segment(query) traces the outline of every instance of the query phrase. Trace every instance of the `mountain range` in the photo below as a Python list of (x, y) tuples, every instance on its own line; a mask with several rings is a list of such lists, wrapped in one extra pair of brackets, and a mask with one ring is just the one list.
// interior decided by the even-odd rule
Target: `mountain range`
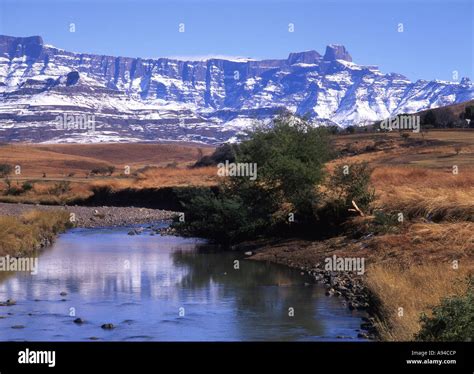
[[(226, 141), (234, 141), (256, 121), (267, 121), (282, 110), (308, 116), (315, 124), (361, 125), (402, 113), (411, 113), (474, 99), (474, 84), (466, 77), (457, 82), (420, 80), (413, 82), (401, 74), (381, 72), (377, 66), (356, 64), (345, 47), (340, 45), (328, 45), (323, 55), (314, 50), (289, 54), (287, 59), (254, 60), (247, 58), (211, 58), (200, 61), (186, 61), (170, 58), (141, 58), (119, 57), (71, 52), (45, 44), (40, 36), (18, 37), (0, 35), (0, 142), (128, 142), (151, 141), (185, 141), (217, 144)], [(78, 126), (60, 127), (57, 120), (62, 117), (93, 121), (93, 129)]]

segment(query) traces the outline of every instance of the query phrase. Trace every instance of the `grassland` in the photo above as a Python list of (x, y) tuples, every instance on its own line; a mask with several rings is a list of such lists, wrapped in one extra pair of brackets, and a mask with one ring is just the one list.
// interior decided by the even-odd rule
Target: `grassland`
[[(474, 273), (474, 132), (466, 130), (435, 130), (424, 133), (410, 133), (409, 138), (403, 138), (397, 133), (364, 133), (334, 136), (335, 148), (341, 156), (326, 165), (330, 174), (336, 165), (367, 161), (373, 169), (372, 182), (376, 192), (375, 209), (390, 214), (403, 213), (403, 222), (381, 230), (376, 217), (370, 214), (360, 217), (355, 216), (347, 225), (345, 234), (328, 240), (308, 243), (300, 240), (290, 241), (280, 247), (264, 249), (260, 255), (264, 259), (296, 266), (319, 263), (327, 255), (367, 258), (368, 270), (362, 281), (378, 301), (376, 327), (382, 340), (412, 340), (420, 327), (419, 317), (422, 312), (428, 313), (445, 296), (460, 294), (466, 286), (466, 275)], [(6, 185), (4, 180), (0, 200), (10, 202), (64, 203), (79, 197), (89, 197), (96, 186), (108, 186), (115, 190), (127, 188), (153, 188), (171, 186), (208, 186), (217, 183), (215, 167), (189, 168), (202, 155), (211, 153), (213, 148), (190, 145), (103, 144), (99, 145), (0, 145), (0, 163), (21, 164), (22, 174), (9, 176), (13, 185), (20, 187), (26, 181), (31, 181), (33, 188), (17, 195), (5, 194)], [(0, 229), (14, 239), (3, 239), (0, 250), (9, 242), (18, 243), (18, 237), (25, 236), (26, 243), (33, 243), (37, 234), (23, 235), (25, 217), (14, 221), (0, 220)], [(91, 175), (92, 168), (114, 166), (116, 171), (108, 176)], [(23, 244), (15, 244), (9, 251), (23, 251)], [(130, 165), (131, 173), (127, 175), (123, 172), (126, 165)]]
[[(6, 178), (0, 183), (0, 202), (11, 202), (51, 204), (63, 204), (79, 199), (84, 199), (92, 195), (94, 188), (106, 186), (116, 190), (131, 188), (153, 188), (196, 185), (197, 186), (216, 184), (216, 173), (214, 168), (190, 168), (201, 156), (212, 153), (214, 148), (207, 146), (165, 144), (131, 144), (53, 145), (0, 145), (0, 162), (21, 167), (21, 174), (12, 173), (7, 177), (13, 189), (11, 193), (7, 193)], [(114, 167), (112, 175), (99, 175), (91, 173), (94, 169)], [(32, 188), (25, 191), (23, 187), (26, 182)]]
[[(393, 232), (371, 237), (358, 243), (368, 249), (365, 255), (371, 264), (365, 280), (367, 286), (379, 301), (376, 326), (382, 340), (411, 340), (420, 327), (419, 317), (422, 312), (429, 314), (432, 308), (444, 297), (461, 294), (465, 289), (468, 274), (474, 274), (474, 131), (431, 131), (424, 134), (410, 134), (409, 139), (400, 139), (398, 134), (380, 134), (368, 136), (361, 134), (348, 136), (346, 141), (338, 140), (340, 149), (353, 147), (353, 152), (335, 163), (348, 163), (356, 161), (367, 161), (373, 166), (372, 182), (377, 193), (376, 208), (387, 212), (402, 213), (405, 219)], [(370, 230), (364, 227), (374, 217), (355, 219), (354, 225)], [(351, 252), (350, 247), (344, 252), (347, 256)]]

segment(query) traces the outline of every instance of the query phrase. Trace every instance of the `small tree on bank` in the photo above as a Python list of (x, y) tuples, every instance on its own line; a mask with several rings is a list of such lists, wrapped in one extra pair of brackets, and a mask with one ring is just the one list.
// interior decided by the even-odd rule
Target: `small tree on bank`
[(274, 120), (272, 124), (258, 126), (249, 135), (248, 139), (235, 148), (235, 164), (256, 164), (257, 175), (255, 179), (244, 176), (223, 177), (217, 193), (197, 193), (193, 196), (182, 196), (181, 200), (186, 214), (186, 221), (175, 224), (177, 229), (190, 235), (206, 237), (225, 244), (248, 239), (276, 230), (288, 224), (290, 215), (301, 223), (312, 221), (313, 217), (313, 208), (318, 198), (317, 186), (324, 178), (323, 165), (331, 157), (327, 130), (323, 128), (315, 128), (302, 118), (283, 115)]

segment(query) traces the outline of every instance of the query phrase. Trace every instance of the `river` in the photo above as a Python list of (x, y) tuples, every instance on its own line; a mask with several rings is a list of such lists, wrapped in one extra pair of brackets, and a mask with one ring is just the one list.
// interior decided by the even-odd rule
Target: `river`
[[(244, 259), (241, 253), (215, 251), (201, 240), (151, 234), (146, 229), (141, 235), (128, 235), (130, 227), (113, 228), (73, 229), (59, 236), (52, 247), (40, 253), (37, 274), (18, 272), (9, 275), (0, 282), (0, 300), (15, 299), (17, 305), (0, 307), (0, 339), (8, 341), (82, 341), (86, 340), (131, 341), (296, 341), (358, 340), (357, 333), (363, 315), (359, 312), (347, 310), (340, 298), (325, 296), (325, 288), (300, 272), (283, 266)], [(114, 329), (101, 329), (104, 323), (113, 323)], [(72, 322), (79, 317), (85, 323), (79, 324)]]

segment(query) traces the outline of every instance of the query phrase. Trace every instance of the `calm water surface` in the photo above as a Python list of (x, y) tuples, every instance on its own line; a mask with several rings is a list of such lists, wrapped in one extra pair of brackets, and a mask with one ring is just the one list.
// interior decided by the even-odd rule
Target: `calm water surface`
[[(38, 274), (14, 273), (0, 281), (0, 300), (16, 299), (17, 305), (0, 308), (0, 340), (78, 341), (94, 339), (120, 341), (238, 341), (272, 340), (285, 341), (310, 340), (340, 340), (341, 336), (356, 341), (362, 315), (344, 308), (341, 299), (326, 297), (324, 288), (299, 272), (282, 266), (242, 259), (241, 254), (211, 251), (202, 241), (169, 236), (151, 235), (148, 231), (136, 236), (126, 235), (131, 228), (103, 228), (99, 229), (74, 229), (60, 236), (52, 247), (40, 254)], [(114, 323), (115, 330), (103, 330), (100, 326), (105, 323)], [(86, 321), (81, 325), (74, 324), (73, 320), (79, 317)], [(240, 270), (234, 270), (234, 260), (240, 260)], [(289, 317), (289, 308), (293, 308), (295, 316)], [(67, 296), (61, 296), (60, 292), (67, 292)], [(20, 325), (24, 328), (11, 328)]]

